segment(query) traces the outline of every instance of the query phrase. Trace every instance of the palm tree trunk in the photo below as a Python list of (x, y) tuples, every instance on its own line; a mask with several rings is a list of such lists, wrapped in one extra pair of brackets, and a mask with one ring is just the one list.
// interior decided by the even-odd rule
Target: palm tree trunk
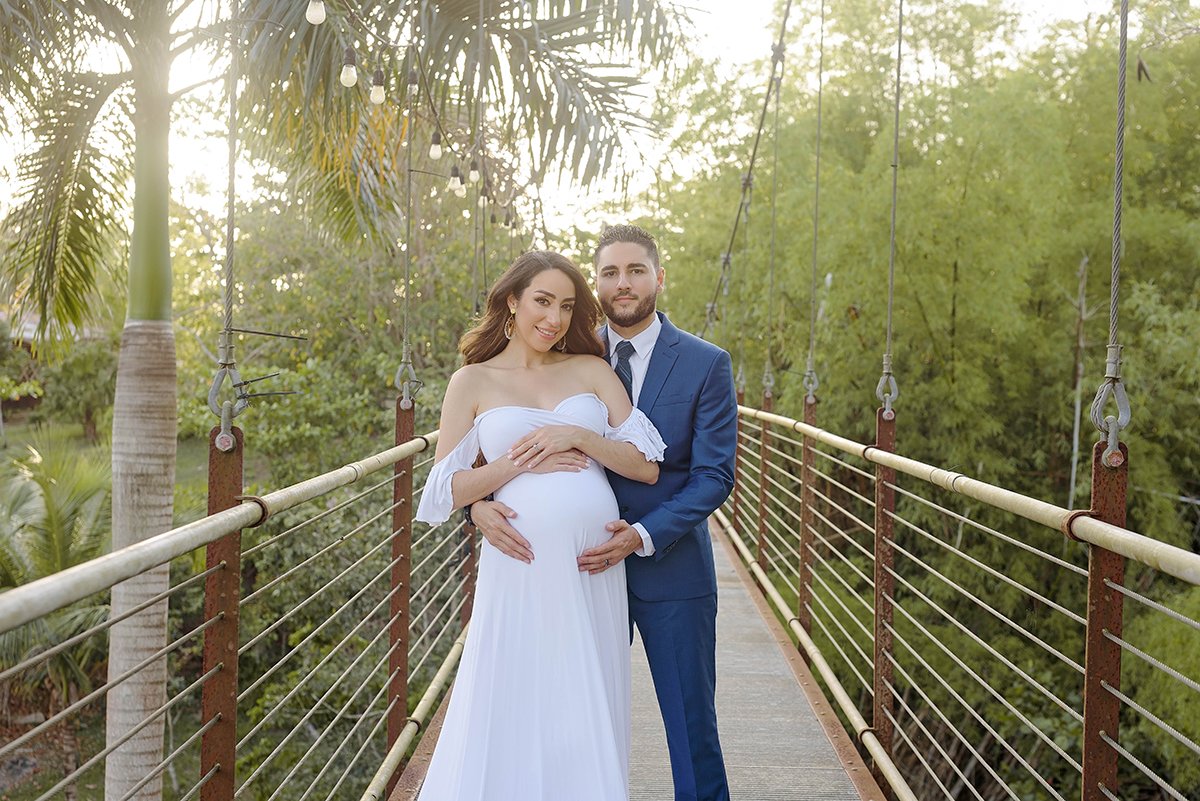
[[(117, 375), (112, 442), (113, 491), (112, 500), (112, 542), (116, 550), (165, 531), (172, 525), (176, 435), (176, 361), (171, 315), (171, 272), (168, 223), (170, 100), (168, 92), (169, 54), (169, 23), (165, 4), (148, 3), (140, 13), (139, 28), (146, 33), (133, 66), (136, 96), (135, 127), (135, 192), (129, 280), (129, 313), (122, 336)], [(111, 743), (141, 722), (165, 702), (166, 662), (162, 659), (110, 691), (107, 702), (107, 739)], [(162, 647), (167, 640), (167, 603), (163, 601), (111, 628), (108, 677), (110, 681)], [(161, 716), (106, 758), (105, 797), (111, 801), (122, 797), (161, 761), (163, 729)], [(168, 587), (170, 566), (164, 565), (113, 587), (110, 613), (116, 616)], [(158, 801), (162, 792), (161, 780), (150, 782), (133, 797), (139, 801)]]

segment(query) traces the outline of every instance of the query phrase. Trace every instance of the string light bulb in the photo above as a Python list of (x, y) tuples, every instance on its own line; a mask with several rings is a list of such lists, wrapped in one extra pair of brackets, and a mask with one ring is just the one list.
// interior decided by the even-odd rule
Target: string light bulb
[(342, 70), (341, 71), (339, 80), (342, 85), (347, 88), (353, 88), (357, 83), (358, 77), (356, 56), (353, 47), (347, 47), (345, 51)]
[(371, 104), (380, 105), (385, 101), (385, 75), (383, 69), (376, 69), (374, 72), (372, 86), (369, 97)]
[(307, 21), (313, 25), (319, 25), (326, 20), (326, 10), (323, 0), (310, 0), (307, 7), (305, 16)]
[(462, 178), (461, 172), (457, 164), (451, 167), (449, 186), (450, 190), (458, 197), (461, 198), (466, 196), (466, 185)]
[(428, 157), (434, 161), (439, 160), (443, 154), (442, 139), (440, 131), (436, 130), (432, 134)]
[(481, 211), (485, 209), (487, 205), (488, 199), (486, 193), (481, 192), (478, 197), (477, 203), (478, 207)]
[(512, 217), (511, 210), (506, 210), (504, 221), (503, 223), (504, 227), (508, 228), (512, 228)]
[(468, 175), (468, 181), (471, 183), (477, 183), (480, 181), (481, 177), (477, 161), (473, 159), (470, 164), (470, 167)]
[(493, 211), (490, 215), (490, 224), (495, 225), (497, 224), (497, 214)]

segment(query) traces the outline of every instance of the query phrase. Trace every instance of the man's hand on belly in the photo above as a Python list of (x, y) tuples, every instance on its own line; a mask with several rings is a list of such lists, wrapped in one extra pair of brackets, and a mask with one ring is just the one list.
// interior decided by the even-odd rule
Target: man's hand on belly
[(639, 532), (624, 520), (617, 520), (606, 525), (606, 530), (612, 533), (611, 538), (603, 544), (584, 551), (577, 559), (579, 572), (587, 572), (593, 575), (601, 573), (618, 563), (642, 547), (643, 543)]

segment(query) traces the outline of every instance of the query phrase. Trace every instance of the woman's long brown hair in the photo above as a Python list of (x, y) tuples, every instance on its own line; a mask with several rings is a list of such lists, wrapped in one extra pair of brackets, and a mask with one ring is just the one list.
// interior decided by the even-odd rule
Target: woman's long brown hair
[(570, 324), (565, 337), (565, 352), (601, 356), (605, 351), (595, 331), (603, 321), (603, 313), (585, 278), (577, 266), (563, 255), (549, 251), (530, 251), (519, 256), (491, 287), (487, 299), (484, 315), (477, 325), (465, 333), (459, 342), (459, 351), (463, 357), (464, 365), (483, 362), (499, 354), (507, 346), (508, 340), (504, 334), (504, 326), (511, 314), (507, 302), (510, 296), (519, 299), (537, 274), (549, 269), (557, 269), (571, 279), (575, 289), (575, 303)]

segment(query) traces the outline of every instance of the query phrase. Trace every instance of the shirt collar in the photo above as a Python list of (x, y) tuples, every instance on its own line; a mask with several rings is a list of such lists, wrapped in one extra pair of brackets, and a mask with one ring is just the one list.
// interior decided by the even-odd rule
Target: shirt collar
[[(633, 345), (636, 353), (640, 356), (648, 356), (653, 349), (662, 328), (662, 322), (656, 311), (649, 326), (629, 340)], [(615, 353), (616, 345), (622, 341), (623, 337), (616, 333), (610, 325), (607, 330), (610, 353)]]

